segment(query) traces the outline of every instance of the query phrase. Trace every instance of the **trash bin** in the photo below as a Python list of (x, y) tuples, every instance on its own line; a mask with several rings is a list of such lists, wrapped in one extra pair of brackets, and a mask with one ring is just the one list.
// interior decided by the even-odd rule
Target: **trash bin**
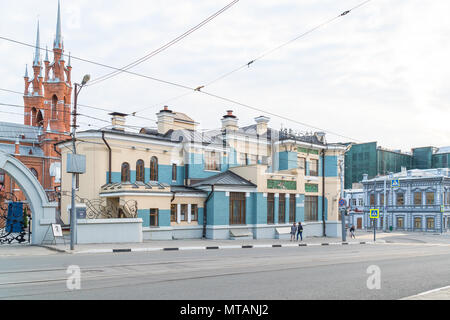
[(392, 231), (393, 229), (392, 225), (391, 227), (390, 225), (389, 230)]

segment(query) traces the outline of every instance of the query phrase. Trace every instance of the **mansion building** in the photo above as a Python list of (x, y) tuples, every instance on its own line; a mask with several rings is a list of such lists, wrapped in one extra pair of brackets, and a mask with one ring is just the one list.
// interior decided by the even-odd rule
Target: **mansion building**
[[(304, 222), (305, 235), (330, 236), (339, 236), (341, 228), (338, 215), (338, 203), (340, 191), (339, 170), (338, 162), (344, 159), (345, 145), (326, 143), (325, 134), (320, 132), (303, 135), (295, 134), (287, 130), (275, 130), (269, 127), (269, 118), (262, 116), (255, 118), (255, 125), (240, 127), (236, 116), (230, 109), (221, 119), (221, 129), (205, 131), (196, 130), (198, 123), (184, 113), (174, 111), (166, 106), (157, 113), (157, 128), (143, 128), (139, 131), (132, 131), (126, 124), (126, 113), (111, 113), (112, 123), (108, 129), (90, 130), (77, 133), (77, 153), (86, 155), (86, 172), (78, 176), (77, 207), (85, 207), (87, 218), (142, 218), (143, 239), (174, 239), (191, 238), (232, 239), (236, 237), (261, 238), (279, 238), (293, 222)], [(62, 179), (61, 215), (64, 222), (68, 223), (70, 214), (70, 195), (72, 176), (63, 170)], [(58, 146), (62, 153), (62, 167), (65, 168), (71, 142), (60, 142)]]
[[(370, 209), (379, 209), (380, 218), (376, 220), (376, 227), (383, 230), (388, 229), (413, 231), (436, 232), (447, 231), (450, 227), (450, 169), (446, 168), (441, 168), (437, 169), (414, 169), (372, 179), (368, 179), (366, 174), (362, 180), (364, 196), (364, 224), (365, 228), (373, 228), (374, 219), (369, 218)], [(398, 186), (391, 188), (391, 180), (398, 180)], [(384, 203), (386, 197), (386, 212), (384, 212)]]

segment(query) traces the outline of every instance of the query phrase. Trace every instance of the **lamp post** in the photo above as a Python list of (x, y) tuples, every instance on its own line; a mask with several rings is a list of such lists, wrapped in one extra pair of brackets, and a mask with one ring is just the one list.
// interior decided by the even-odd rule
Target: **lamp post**
[[(76, 173), (72, 173), (72, 186), (71, 203), (70, 228), (71, 232), (70, 236), (70, 250), (74, 250), (75, 239), (76, 231), (76, 209), (75, 205), (76, 183)], [(76, 154), (76, 142), (75, 138), (76, 130), (77, 124), (76, 126), (77, 108), (77, 101), (78, 95), (83, 87), (90, 79), (90, 75), (84, 75), (81, 85), (76, 83), (75, 84), (74, 97), (73, 120), (72, 130), (72, 134), (73, 154)]]

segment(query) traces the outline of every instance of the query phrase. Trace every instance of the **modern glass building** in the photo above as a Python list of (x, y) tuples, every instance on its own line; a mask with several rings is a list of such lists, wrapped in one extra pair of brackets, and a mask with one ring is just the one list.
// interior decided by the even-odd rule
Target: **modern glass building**
[(435, 147), (426, 147), (414, 148), (411, 153), (406, 153), (398, 151), (390, 150), (377, 146), (377, 142), (370, 142), (361, 144), (352, 144), (350, 149), (346, 152), (345, 159), (345, 175), (344, 179), (345, 189), (351, 189), (353, 183), (357, 183), (361, 182), (363, 178), (363, 174), (368, 174), (368, 179), (389, 174), (390, 172), (395, 173), (402, 171), (402, 167), (406, 169), (427, 169), (450, 168), (450, 147), (437, 148)]

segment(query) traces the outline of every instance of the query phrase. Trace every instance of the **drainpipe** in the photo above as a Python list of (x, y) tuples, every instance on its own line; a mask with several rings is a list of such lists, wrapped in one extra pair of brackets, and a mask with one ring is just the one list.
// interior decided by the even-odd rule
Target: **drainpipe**
[(323, 236), (326, 237), (326, 232), (325, 205), (325, 150), (322, 150), (322, 210), (323, 230)]
[(204, 203), (204, 207), (203, 224), (203, 236), (202, 236), (205, 240), (206, 236), (206, 232), (207, 216), (207, 204), (209, 200), (214, 192), (214, 185), (211, 185), (211, 191), (206, 199)]
[(109, 145), (105, 139), (105, 135), (103, 130), (102, 132), (102, 139), (107, 147), (109, 151), (108, 150), (109, 154), (108, 165), (109, 166), (108, 171), (109, 171), (108, 178), (108, 184), (111, 184), (112, 178), (112, 153), (111, 149)]

